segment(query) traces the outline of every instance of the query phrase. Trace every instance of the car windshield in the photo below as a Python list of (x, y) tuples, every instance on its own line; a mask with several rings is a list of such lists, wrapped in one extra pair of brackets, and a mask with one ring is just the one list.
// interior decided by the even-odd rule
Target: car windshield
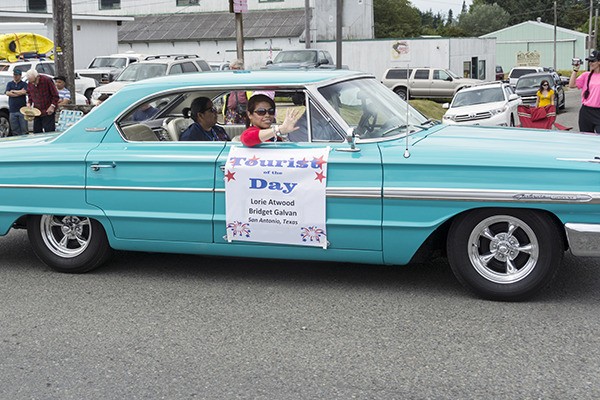
[(468, 106), (487, 103), (504, 101), (504, 94), (502, 88), (498, 87), (491, 88), (484, 88), (476, 90), (460, 91), (456, 94), (452, 103), (452, 107), (459, 107)]
[(522, 77), (518, 80), (516, 85), (516, 89), (524, 89), (539, 88), (542, 80), (549, 81), (547, 82), (553, 82), (551, 75), (541, 75), (543, 76), (527, 77)]
[(524, 75), (533, 73), (538, 72), (534, 69), (515, 69), (511, 72), (510, 77), (511, 78), (518, 78)]
[(95, 58), (89, 67), (90, 69), (97, 68), (111, 68), (109, 67), (118, 68), (124, 68), (126, 64), (126, 59), (121, 57), (101, 57), (99, 58)]
[(285, 51), (279, 53), (274, 59), (273, 63), (287, 63), (291, 62), (298, 63), (308, 62), (312, 62), (316, 63), (317, 59), (316, 52), (310, 51), (293, 51), (285, 52)]
[(115, 81), (126, 81), (130, 82), (137, 81), (150, 78), (162, 76), (166, 75), (167, 65), (165, 64), (143, 63), (134, 63), (136, 64), (131, 64), (126, 68), (123, 71)]
[(319, 91), (328, 102), (346, 123), (350, 127), (355, 128), (355, 132), (359, 138), (381, 138), (406, 133), (409, 125), (416, 126), (428, 123), (428, 119), (412, 107), (407, 108), (407, 103), (393, 92), (373, 79), (358, 79), (350, 81), (346, 81), (320, 88)]

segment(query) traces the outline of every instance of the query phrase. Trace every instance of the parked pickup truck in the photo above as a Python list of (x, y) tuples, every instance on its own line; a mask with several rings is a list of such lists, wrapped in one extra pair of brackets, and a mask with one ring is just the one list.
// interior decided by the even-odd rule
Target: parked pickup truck
[(106, 84), (113, 81), (123, 70), (123, 69), (132, 63), (142, 60), (147, 56), (139, 54), (127, 54), (113, 54), (109, 56), (97, 56), (92, 60), (87, 69), (75, 70), (80, 75), (96, 79), (101, 84)]
[(483, 83), (482, 80), (463, 78), (457, 75), (449, 70), (440, 68), (391, 68), (386, 70), (383, 76), (382, 82), (391, 89), (403, 99), (412, 98), (430, 98), (435, 99), (452, 98), (456, 92), (464, 88)]
[(329, 52), (325, 50), (315, 49), (301, 49), (299, 50), (286, 50), (279, 52), (273, 61), (268, 60), (265, 69), (309, 69), (314, 68), (335, 69), (336, 66)]

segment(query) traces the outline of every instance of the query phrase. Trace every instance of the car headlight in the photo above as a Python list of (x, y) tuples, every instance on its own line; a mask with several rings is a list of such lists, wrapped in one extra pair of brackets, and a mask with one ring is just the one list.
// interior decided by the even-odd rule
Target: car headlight
[(444, 120), (448, 120), (455, 121), (455, 115), (449, 115), (445, 114), (443, 117)]
[(490, 110), (490, 113), (493, 115), (501, 114), (502, 113), (506, 112), (506, 111), (508, 107), (505, 104), (503, 107), (495, 109)]

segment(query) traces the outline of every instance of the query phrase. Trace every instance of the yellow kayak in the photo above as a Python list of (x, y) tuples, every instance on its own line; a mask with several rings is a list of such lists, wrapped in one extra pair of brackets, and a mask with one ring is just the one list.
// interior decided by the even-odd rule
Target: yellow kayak
[(54, 45), (53, 41), (42, 35), (31, 33), (8, 33), (6, 34), (0, 35), (0, 59), (6, 59), (11, 62), (17, 61), (19, 56), (24, 53), (30, 53), (45, 54), (53, 50)]

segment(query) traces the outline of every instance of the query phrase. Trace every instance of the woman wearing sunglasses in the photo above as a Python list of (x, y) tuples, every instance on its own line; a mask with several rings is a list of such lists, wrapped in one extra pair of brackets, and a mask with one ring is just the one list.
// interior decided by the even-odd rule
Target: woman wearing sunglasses
[(541, 80), (540, 87), (536, 94), (537, 99), (536, 100), (536, 107), (544, 107), (548, 105), (555, 105), (555, 94), (554, 90), (550, 88), (549, 82), (546, 80)]
[(287, 135), (291, 132), (297, 130), (296, 123), (301, 114), (298, 109), (292, 108), (287, 109), (284, 122), (280, 125), (275, 125), (275, 102), (268, 96), (262, 94), (258, 94), (253, 96), (249, 99), (247, 112), (248, 116), (247, 121), (247, 128), (241, 135), (240, 140), (245, 146), (252, 147), (267, 141), (287, 141)]
[(223, 128), (216, 125), (217, 121), (217, 111), (210, 99), (206, 97), (198, 97), (192, 101), (190, 109), (190, 116), (194, 122), (180, 136), (179, 141), (229, 141), (231, 140)]

